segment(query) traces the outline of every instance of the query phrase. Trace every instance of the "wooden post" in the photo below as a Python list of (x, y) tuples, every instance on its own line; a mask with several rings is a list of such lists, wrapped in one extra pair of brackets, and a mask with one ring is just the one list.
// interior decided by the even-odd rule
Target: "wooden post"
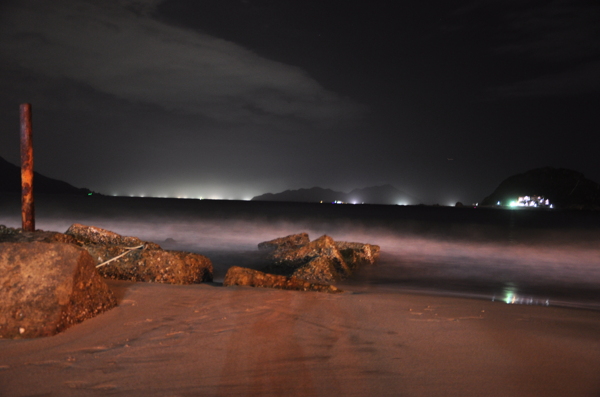
[(21, 165), (22, 205), (22, 227), (24, 231), (34, 232), (35, 228), (35, 218), (33, 188), (33, 179), (34, 175), (33, 166), (32, 126), (31, 119), (31, 104), (20, 104), (20, 143)]

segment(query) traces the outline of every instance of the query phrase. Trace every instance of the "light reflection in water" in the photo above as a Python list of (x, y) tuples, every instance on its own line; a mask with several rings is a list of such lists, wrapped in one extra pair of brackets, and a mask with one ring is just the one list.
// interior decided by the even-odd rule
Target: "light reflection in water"
[(499, 299), (495, 294), (492, 298), (492, 301), (500, 300), (508, 304), (541, 305), (546, 306), (550, 305), (550, 299), (541, 299), (530, 296), (520, 295), (515, 285), (509, 282), (504, 289), (502, 294)]

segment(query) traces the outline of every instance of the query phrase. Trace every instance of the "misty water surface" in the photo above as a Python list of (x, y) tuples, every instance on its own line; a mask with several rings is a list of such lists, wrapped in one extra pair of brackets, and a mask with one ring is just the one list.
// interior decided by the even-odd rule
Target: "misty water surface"
[[(257, 244), (262, 241), (301, 232), (308, 232), (312, 240), (326, 233), (336, 240), (363, 242), (380, 245), (382, 253), (380, 262), (377, 266), (364, 269), (341, 285), (357, 292), (367, 292), (372, 289), (385, 290), (423, 291), (499, 300), (509, 303), (580, 306), (600, 308), (600, 249), (597, 243), (600, 233), (600, 216), (597, 212), (476, 209), (468, 208), (312, 204), (127, 198), (41, 196), (36, 203), (36, 228), (64, 232), (73, 223), (89, 224), (161, 244), (165, 248), (197, 252), (210, 257), (215, 266), (215, 281), (221, 281), (228, 267), (238, 265), (260, 268), (263, 264), (257, 253)], [(8, 196), (1, 200), (0, 223), (13, 227), (20, 227), (19, 197)]]

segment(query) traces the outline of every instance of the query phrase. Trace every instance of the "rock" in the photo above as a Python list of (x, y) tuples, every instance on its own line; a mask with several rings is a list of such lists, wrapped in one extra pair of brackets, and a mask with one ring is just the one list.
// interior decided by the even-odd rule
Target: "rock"
[(349, 242), (335, 242), (336, 246), (340, 252), (343, 258), (350, 268), (354, 270), (364, 265), (373, 265), (378, 260), (380, 253), (380, 247), (377, 245)]
[(33, 242), (8, 243), (0, 243), (0, 338), (11, 338), (18, 337), (29, 338), (53, 335), (75, 324), (95, 316), (115, 306), (117, 302), (105, 282), (97, 273), (94, 260), (87, 251), (72, 244)]
[[(204, 256), (197, 254), (178, 251), (163, 250), (158, 244), (143, 241), (135, 237), (127, 237), (98, 227), (74, 224), (67, 230), (66, 234), (74, 237), (89, 252), (99, 265), (124, 253), (129, 253), (105, 265), (101, 265), (98, 270), (103, 277), (114, 279), (148, 282), (156, 282), (176, 284), (190, 284), (204, 282), (211, 282), (213, 278), (213, 269), (212, 262)], [(130, 250), (127, 248), (138, 247), (143, 244), (143, 249)]]
[(116, 233), (97, 227), (78, 224), (72, 224), (65, 233), (76, 238), (80, 245), (98, 244), (105, 245), (117, 245), (131, 247), (138, 246), (144, 244), (147, 249), (158, 249), (162, 248), (158, 244), (143, 241), (136, 237), (122, 236)]
[(232, 286), (236, 285), (269, 288), (274, 288), (290, 290), (311, 291), (315, 291), (333, 293), (339, 293), (343, 291), (333, 286), (324, 284), (311, 283), (296, 277), (287, 277), (279, 275), (268, 274), (260, 271), (236, 266), (232, 266), (227, 273), (223, 285), (226, 286)]
[(291, 274), (292, 277), (296, 277), (305, 280), (314, 282), (327, 283), (339, 280), (346, 277), (335, 270), (335, 263), (331, 258), (323, 256), (324, 257), (317, 257), (302, 265), (295, 269)]
[(351, 275), (351, 270), (344, 260), (335, 243), (331, 237), (324, 235), (317, 239), (306, 244), (288, 249), (280, 249), (273, 251), (269, 254), (268, 259), (271, 264), (266, 267), (265, 271), (272, 273), (281, 275), (298, 277), (308, 281), (329, 283)]
[(270, 252), (283, 249), (288, 249), (297, 247), (303, 245), (310, 243), (309, 237), (307, 233), (300, 233), (268, 241), (263, 242), (258, 244), (258, 249), (261, 251)]
[[(144, 282), (156, 282), (174, 284), (192, 284), (204, 282), (211, 282), (213, 278), (213, 268), (212, 263), (207, 257), (197, 254), (178, 251), (168, 251), (160, 249), (146, 249), (142, 250), (136, 250), (112, 262), (98, 267), (98, 272), (106, 278)], [(126, 251), (122, 246), (88, 246), (87, 249), (102, 261), (113, 258)]]

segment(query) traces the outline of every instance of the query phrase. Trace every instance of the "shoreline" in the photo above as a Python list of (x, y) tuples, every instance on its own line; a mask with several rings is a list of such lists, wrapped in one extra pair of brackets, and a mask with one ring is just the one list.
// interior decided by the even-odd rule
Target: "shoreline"
[(597, 396), (600, 392), (600, 339), (600, 312), (541, 306), (513, 305), (497, 302), (422, 294), (407, 294), (375, 287), (350, 290), (342, 294), (286, 291), (246, 287), (220, 287), (216, 283), (181, 286), (106, 280), (120, 302), (117, 307), (52, 337), (28, 340), (0, 340), (0, 396), (48, 395), (53, 396), (166, 396), (292, 395), (477, 396)]

